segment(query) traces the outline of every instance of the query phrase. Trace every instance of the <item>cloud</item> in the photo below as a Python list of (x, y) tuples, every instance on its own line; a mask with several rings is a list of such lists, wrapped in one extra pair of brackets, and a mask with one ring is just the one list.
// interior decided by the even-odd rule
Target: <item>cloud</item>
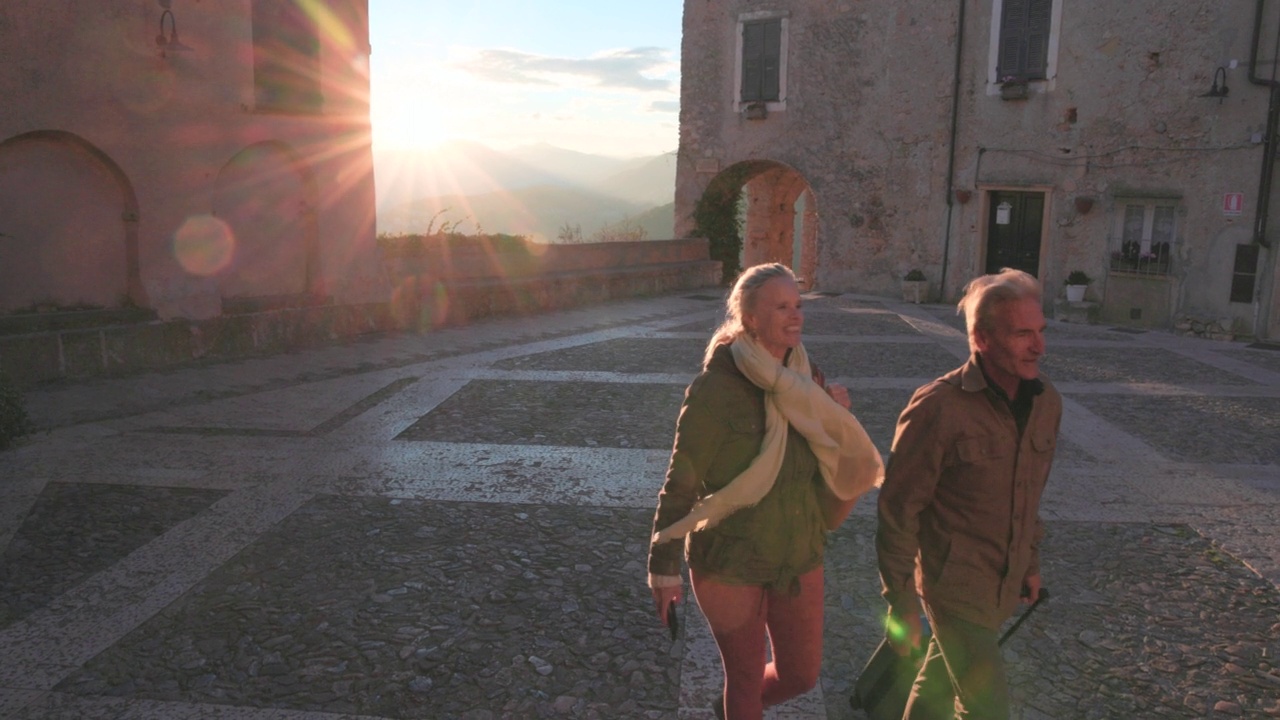
[(674, 101), (654, 101), (649, 104), (649, 112), (678, 112), (679, 108), (679, 101), (672, 100)]
[(672, 81), (649, 76), (644, 73), (664, 72), (671, 63), (663, 49), (654, 47), (641, 47), (607, 52), (588, 58), (565, 58), (536, 55), (513, 50), (495, 49), (484, 49), (477, 51), (468, 59), (455, 63), (458, 68), (495, 82), (514, 84), (549, 85), (564, 84), (558, 79), (566, 76), (583, 79), (596, 86), (650, 92), (668, 92), (672, 90)]

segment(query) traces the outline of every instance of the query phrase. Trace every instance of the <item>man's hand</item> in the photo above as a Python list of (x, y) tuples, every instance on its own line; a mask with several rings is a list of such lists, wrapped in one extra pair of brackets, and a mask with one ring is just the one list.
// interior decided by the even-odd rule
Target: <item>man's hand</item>
[(922, 625), (918, 603), (903, 603), (908, 606), (902, 612), (891, 607), (886, 622), (886, 636), (895, 652), (900, 656), (906, 657), (918, 653), (921, 647), (922, 635)]
[(656, 587), (651, 589), (657, 613), (661, 623), (665, 626), (667, 623), (667, 617), (668, 607), (673, 603), (677, 603), (681, 600), (682, 590), (681, 586), (671, 586), (667, 587)]
[(1021, 600), (1023, 604), (1028, 604), (1033, 603), (1039, 598), (1041, 589), (1041, 578), (1039, 574), (1027, 575), (1023, 580)]

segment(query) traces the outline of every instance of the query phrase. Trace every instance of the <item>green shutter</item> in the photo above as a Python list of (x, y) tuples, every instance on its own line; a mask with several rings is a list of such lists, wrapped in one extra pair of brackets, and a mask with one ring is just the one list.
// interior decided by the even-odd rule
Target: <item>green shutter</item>
[(780, 84), (779, 77), (781, 54), (781, 19), (775, 19), (764, 21), (743, 23), (741, 102), (777, 100), (779, 96)]
[(1015, 77), (1026, 79), (1042, 79), (1046, 77), (1048, 46), (1051, 24), (1052, 0), (1004, 0), (1001, 19), (997, 71), (998, 78)]

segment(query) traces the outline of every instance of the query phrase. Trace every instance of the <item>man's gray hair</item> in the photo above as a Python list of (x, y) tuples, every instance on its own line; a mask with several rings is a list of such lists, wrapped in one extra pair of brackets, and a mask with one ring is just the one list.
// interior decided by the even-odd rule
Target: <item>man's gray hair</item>
[(963, 314), (965, 320), (970, 350), (976, 351), (975, 333), (979, 328), (987, 332), (992, 327), (995, 308), (1006, 303), (1027, 298), (1042, 299), (1042, 287), (1035, 277), (1023, 271), (1004, 267), (997, 273), (979, 276), (968, 283), (957, 306), (957, 314)]

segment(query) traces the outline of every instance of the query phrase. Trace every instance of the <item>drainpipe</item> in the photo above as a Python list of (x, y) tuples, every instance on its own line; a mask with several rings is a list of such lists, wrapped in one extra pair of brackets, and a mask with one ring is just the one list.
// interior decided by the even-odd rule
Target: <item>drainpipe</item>
[(1265, 0), (1256, 0), (1255, 16), (1252, 33), (1248, 79), (1253, 84), (1269, 88), (1269, 101), (1266, 130), (1264, 137), (1263, 158), (1258, 190), (1258, 203), (1259, 207), (1254, 226), (1253, 241), (1264, 248), (1270, 248), (1270, 244), (1265, 235), (1268, 220), (1272, 180), (1275, 163), (1275, 153), (1276, 135), (1280, 121), (1280, 86), (1276, 79), (1276, 62), (1280, 60), (1280, 23), (1277, 28), (1276, 52), (1273, 58), (1271, 79), (1257, 77), (1256, 71), (1264, 5)]
[[(1259, 78), (1256, 73), (1259, 46), (1263, 21), (1264, 0), (1256, 0), (1255, 15), (1252, 32), (1248, 78), (1250, 83), (1269, 88), (1269, 94), (1266, 131), (1264, 138), (1263, 156), (1258, 193), (1258, 211), (1254, 226), (1253, 242), (1270, 251), (1270, 242), (1266, 236), (1276, 152), (1276, 135), (1280, 125), (1280, 84), (1276, 80), (1277, 64), (1280, 60), (1280, 23), (1277, 24), (1276, 46), (1273, 55), (1271, 75), (1269, 79)], [(1255, 337), (1259, 336), (1262, 307), (1262, 277), (1255, 288), (1253, 307), (1253, 332)]]
[(956, 157), (956, 140), (958, 132), (958, 108), (961, 79), (963, 38), (966, 4), (966, 0), (959, 0), (957, 26), (957, 37), (953, 73), (953, 86), (947, 173), (946, 178), (946, 199), (947, 207), (942, 264), (939, 286), (939, 294), (945, 298), (945, 291), (948, 267), (951, 233), (954, 205), (954, 181), (953, 177)]

